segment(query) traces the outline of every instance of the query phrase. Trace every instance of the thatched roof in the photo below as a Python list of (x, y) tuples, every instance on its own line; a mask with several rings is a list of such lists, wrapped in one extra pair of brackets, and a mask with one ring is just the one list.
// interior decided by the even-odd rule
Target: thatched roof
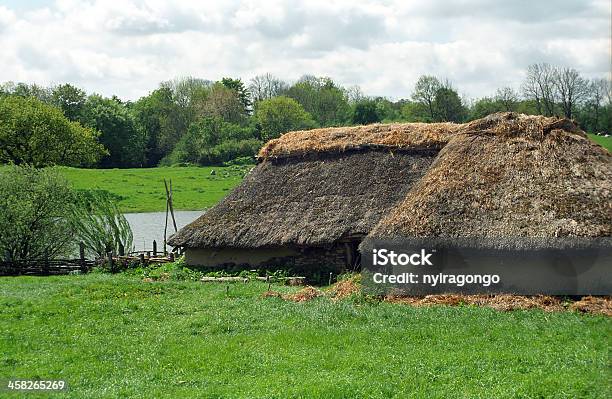
[(452, 139), (444, 148), (423, 178), (414, 185), (403, 201), (384, 218), (371, 233), (371, 237), (386, 238), (402, 236), (419, 237), (597, 237), (612, 235), (612, 157), (608, 151), (589, 140), (581, 130), (569, 120), (504, 113), (493, 115), (466, 125), (464, 131)]
[(325, 128), (302, 131), (289, 132), (276, 139), (271, 140), (263, 146), (258, 155), (260, 159), (276, 158), (309, 154), (323, 152), (342, 152), (351, 150), (384, 148), (389, 150), (416, 149), (440, 149), (447, 143), (449, 138), (460, 129), (462, 125), (451, 123), (395, 123), (393, 124), (375, 124), (364, 126)]
[(285, 245), (323, 245), (351, 235), (366, 235), (397, 202), (403, 199), (413, 183), (422, 177), (437, 153), (432, 151), (392, 153), (388, 151), (363, 151), (342, 154), (322, 153), (310, 158), (286, 158), (262, 162), (248, 175), (238, 187), (216, 206), (206, 211), (204, 215), (172, 236), (169, 244), (190, 247), (220, 247), (224, 246), (245, 248)]
[(550, 236), (610, 236), (612, 232), (612, 160), (607, 151), (589, 140), (583, 132), (567, 119), (501, 113), (466, 124), (399, 124), (323, 129), (288, 133), (267, 143), (260, 152), (260, 163), (231, 194), (201, 217), (171, 237), (169, 244), (190, 247), (258, 247), (288, 245), (323, 245), (348, 236), (372, 234), (376, 238), (396, 235), (449, 237)]

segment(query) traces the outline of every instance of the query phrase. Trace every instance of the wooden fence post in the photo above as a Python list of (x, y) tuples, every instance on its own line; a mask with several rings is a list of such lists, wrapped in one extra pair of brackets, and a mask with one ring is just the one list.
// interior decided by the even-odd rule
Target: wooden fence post
[(169, 255), (169, 258), (170, 262), (174, 262), (175, 258), (174, 254), (172, 251)]
[(145, 266), (145, 260), (144, 253), (140, 253), (139, 256), (139, 260), (141, 265), (144, 266)]
[(43, 274), (45, 275), (49, 275), (49, 256), (48, 249), (45, 249), (44, 254), (44, 265)]
[(113, 273), (115, 272), (115, 268), (114, 264), (113, 255), (112, 251), (108, 251), (110, 252), (107, 252), (107, 259), (109, 263), (109, 267), (112, 274)]
[(119, 242), (119, 256), (124, 256), (125, 254), (125, 248), (123, 244), (124, 243)]
[(156, 240), (153, 240), (153, 257), (157, 257), (157, 244)]
[(79, 244), (79, 248), (80, 262), (81, 272), (83, 273), (87, 272), (87, 269), (85, 259), (85, 246), (83, 242), (81, 241)]

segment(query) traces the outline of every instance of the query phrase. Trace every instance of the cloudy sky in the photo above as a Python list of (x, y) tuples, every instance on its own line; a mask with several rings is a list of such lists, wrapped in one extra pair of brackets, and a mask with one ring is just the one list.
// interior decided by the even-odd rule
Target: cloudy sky
[(239, 77), (247, 81), (255, 75), (268, 72), (289, 81), (305, 74), (330, 76), (343, 85), (359, 85), (366, 94), (387, 96), (396, 99), (409, 96), (415, 81), (421, 73), (449, 78), (463, 95), (474, 97), (492, 94), (497, 87), (508, 85), (519, 88), (527, 64), (541, 62), (574, 67), (588, 77), (611, 76), (611, 0), (531, 0), (361, 1), (357, 0), (251, 1), (174, 1), (142, 0), (104, 1), (66, 0), (0, 0), (0, 81), (27, 81), (46, 85), (69, 82), (90, 91), (134, 100), (154, 89), (160, 81), (187, 75), (213, 80), (226, 76)]

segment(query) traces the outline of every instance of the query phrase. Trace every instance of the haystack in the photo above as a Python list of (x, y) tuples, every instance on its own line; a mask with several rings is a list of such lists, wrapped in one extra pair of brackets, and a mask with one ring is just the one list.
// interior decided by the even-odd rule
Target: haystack
[(220, 265), (230, 264), (300, 266), (304, 268), (348, 268), (358, 263), (357, 247), (364, 237), (385, 238), (402, 236), (419, 237), (555, 237), (559, 236), (608, 237), (612, 234), (612, 160), (608, 151), (590, 141), (574, 123), (566, 119), (500, 113), (466, 124), (398, 124), (319, 129), (289, 133), (267, 143), (259, 152), (259, 163), (237, 188), (215, 207), (171, 237), (169, 244), (185, 247), (189, 264)]

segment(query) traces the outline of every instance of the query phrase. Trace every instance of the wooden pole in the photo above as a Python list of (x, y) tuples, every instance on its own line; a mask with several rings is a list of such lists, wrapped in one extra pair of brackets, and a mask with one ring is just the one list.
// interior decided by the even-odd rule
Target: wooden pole
[(156, 240), (153, 240), (153, 257), (157, 257), (157, 244)]
[(168, 220), (169, 206), (168, 193), (167, 184), (165, 178), (164, 179), (164, 184), (166, 188), (166, 213), (165, 217), (164, 238), (164, 245), (163, 249), (164, 253), (164, 257), (167, 253), (167, 232)]
[(352, 268), (353, 264), (353, 255), (352, 246), (350, 243), (346, 242), (347, 243), (344, 243), (345, 248), (346, 260), (346, 265), (348, 268)]
[(49, 256), (48, 249), (45, 249), (44, 254), (44, 269), (43, 273), (44, 275), (48, 275), (49, 273)]
[(85, 246), (83, 242), (81, 241), (79, 244), (79, 250), (80, 262), (81, 272), (85, 273), (87, 270), (86, 264), (85, 261)]
[(139, 256), (139, 261), (142, 266), (145, 266), (145, 258), (143, 253), (140, 253)]
[(120, 256), (124, 256), (125, 254), (125, 249), (123, 243), (119, 242), (119, 254)]
[(169, 206), (175, 232), (177, 232), (178, 231), (176, 222), (173, 210), (173, 201), (172, 182), (170, 178), (169, 181), (169, 196), (168, 194), (169, 202)]
[(111, 273), (113, 273), (115, 272), (115, 268), (114, 264), (113, 255), (112, 251), (108, 251), (110, 252), (107, 252), (107, 258), (109, 265), (109, 266)]

